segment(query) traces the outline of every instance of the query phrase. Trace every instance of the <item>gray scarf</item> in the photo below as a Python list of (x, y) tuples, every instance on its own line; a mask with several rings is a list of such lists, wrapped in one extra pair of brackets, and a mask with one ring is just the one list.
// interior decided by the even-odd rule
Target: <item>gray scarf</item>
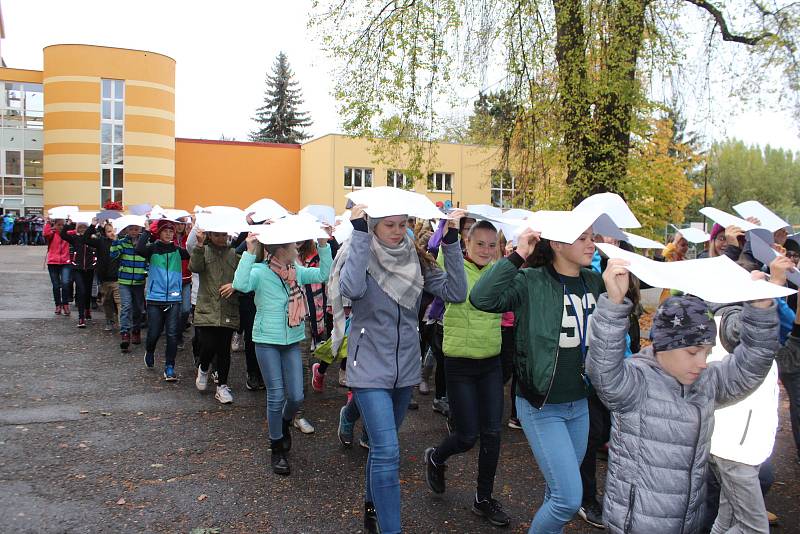
[(405, 235), (403, 241), (395, 247), (391, 247), (383, 243), (373, 234), (370, 246), (371, 252), (368, 264), (367, 271), (381, 288), (393, 300), (403, 307), (412, 310), (416, 309), (418, 299), (423, 290), (424, 281), (416, 248), (409, 236)]

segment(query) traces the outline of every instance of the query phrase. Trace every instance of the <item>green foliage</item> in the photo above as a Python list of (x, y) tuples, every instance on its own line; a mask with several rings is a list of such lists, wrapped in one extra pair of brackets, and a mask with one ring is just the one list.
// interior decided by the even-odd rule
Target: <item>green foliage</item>
[(756, 199), (794, 224), (800, 223), (800, 160), (793, 152), (769, 147), (747, 146), (741, 141), (733, 139), (716, 144), (712, 148), (709, 160), (709, 180), (713, 187), (714, 194), (709, 204), (726, 211), (732, 212), (732, 206), (743, 201)]
[(281, 51), (275, 60), (271, 76), (267, 74), (264, 105), (258, 108), (253, 120), (260, 126), (249, 135), (251, 141), (260, 142), (287, 143), (299, 143), (311, 137), (305, 131), (312, 123), (307, 113), (299, 111), (299, 107), (303, 104), (302, 93), (293, 77), (293, 73), (289, 65), (287, 56)]

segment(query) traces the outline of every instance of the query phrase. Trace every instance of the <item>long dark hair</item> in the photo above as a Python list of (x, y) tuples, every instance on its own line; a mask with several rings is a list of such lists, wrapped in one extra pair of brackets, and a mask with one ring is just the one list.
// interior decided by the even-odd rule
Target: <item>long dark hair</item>
[(527, 257), (525, 266), (535, 268), (553, 264), (554, 258), (554, 251), (551, 245), (551, 241), (547, 239), (542, 238), (536, 245), (532, 253)]

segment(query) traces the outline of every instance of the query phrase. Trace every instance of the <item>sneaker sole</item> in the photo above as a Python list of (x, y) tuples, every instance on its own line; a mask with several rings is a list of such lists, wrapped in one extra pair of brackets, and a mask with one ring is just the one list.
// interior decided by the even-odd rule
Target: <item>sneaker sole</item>
[(490, 523), (495, 526), (500, 527), (506, 527), (510, 525), (510, 521), (504, 522), (495, 521), (484, 513), (484, 512), (474, 506), (471, 509), (474, 514), (485, 519)]
[(512, 424), (512, 423), (508, 423), (507, 426), (512, 429), (519, 430), (523, 429), (522, 428), (520, 425)]
[(582, 506), (578, 511), (578, 515), (583, 521), (592, 526), (598, 529), (605, 529), (605, 527), (602, 523), (598, 523), (589, 519), (588, 518)]
[(366, 450), (370, 450), (370, 447), (368, 443), (360, 439), (359, 442), (358, 441), (360, 447)]
[(233, 400), (221, 400), (219, 396), (215, 394), (215, 399), (221, 403), (222, 404), (232, 404), (233, 402)]
[(164, 377), (165, 381), (170, 382), (175, 382), (178, 380), (177, 377), (166, 377), (166, 376)]

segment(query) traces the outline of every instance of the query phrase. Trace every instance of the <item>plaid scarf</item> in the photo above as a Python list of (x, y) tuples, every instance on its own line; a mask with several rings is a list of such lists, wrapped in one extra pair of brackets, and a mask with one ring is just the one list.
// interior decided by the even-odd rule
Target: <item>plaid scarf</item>
[(288, 303), (287, 307), (288, 327), (296, 327), (302, 324), (306, 311), (305, 302), (303, 296), (303, 292), (297, 282), (297, 273), (294, 265), (282, 265), (273, 255), (268, 262), (269, 268), (290, 288), (287, 292)]

